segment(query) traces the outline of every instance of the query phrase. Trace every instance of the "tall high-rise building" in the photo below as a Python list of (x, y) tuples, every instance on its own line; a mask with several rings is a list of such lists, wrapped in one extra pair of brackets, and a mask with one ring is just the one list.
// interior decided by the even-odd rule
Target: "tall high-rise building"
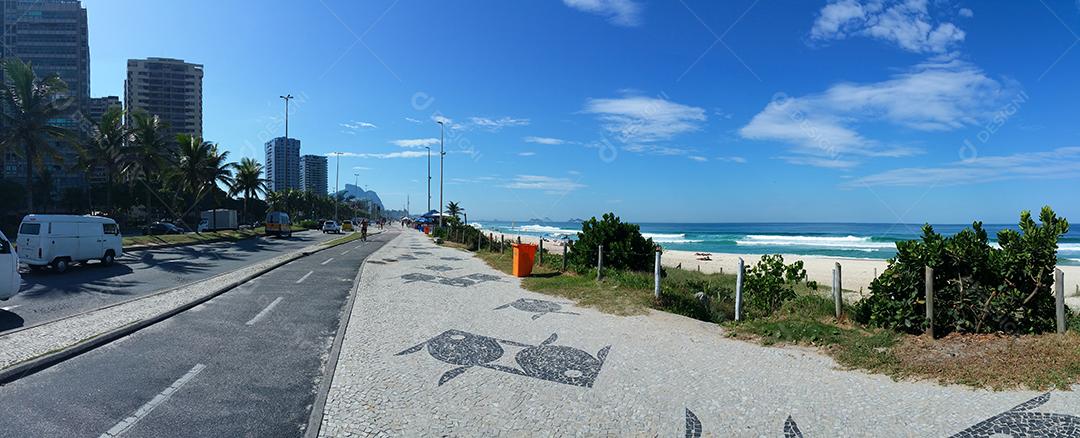
[(169, 58), (149, 58), (144, 60), (136, 59), (128, 60), (127, 78), (125, 82), (124, 100), (128, 114), (128, 123), (131, 124), (131, 115), (136, 111), (141, 110), (158, 117), (169, 125), (166, 135), (169, 140), (174, 139), (176, 134), (188, 134), (203, 137), (203, 66)]
[(100, 122), (101, 118), (108, 109), (112, 107), (122, 107), (121, 99), (117, 96), (107, 96), (105, 97), (90, 98), (87, 108), (84, 112), (91, 124), (96, 124)]
[(314, 155), (304, 155), (300, 157), (300, 186), (305, 191), (325, 196), (328, 192), (328, 160), (326, 156)]
[[(90, 70), (87, 13), (78, 0), (38, 0), (34, 1), (0, 1), (0, 58), (18, 58), (30, 64), (38, 77), (56, 74), (67, 84), (72, 103), (65, 116), (52, 121), (54, 125), (67, 128), (82, 134), (86, 126), (80, 123), (79, 111), (84, 109), (89, 102), (90, 82)], [(51, 146), (58, 152), (62, 161), (55, 160), (50, 156), (45, 157), (45, 169), (34, 171), (38, 178), (48, 177), (55, 193), (65, 188), (85, 185), (83, 175), (70, 169), (78, 157), (74, 148), (64, 142), (54, 141)], [(24, 172), (25, 161), (10, 153), (3, 157), (2, 176), (20, 180)]]
[(300, 140), (293, 138), (287, 140), (282, 136), (268, 141), (265, 145), (265, 151), (266, 155), (265, 168), (268, 184), (271, 191), (278, 191), (286, 189), (301, 189), (300, 178)]

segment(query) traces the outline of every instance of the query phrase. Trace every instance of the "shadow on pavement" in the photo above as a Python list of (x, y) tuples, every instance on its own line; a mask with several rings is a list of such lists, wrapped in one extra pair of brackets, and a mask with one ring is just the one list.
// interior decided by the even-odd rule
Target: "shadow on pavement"
[(12, 312), (4, 310), (0, 310), (0, 332), (6, 331), (22, 327), (24, 324), (24, 319), (20, 316)]
[(97, 263), (72, 266), (67, 272), (60, 274), (47, 270), (30, 272), (23, 275), (23, 290), (20, 295), (31, 297), (39, 297), (58, 292), (69, 294), (84, 292), (95, 292), (122, 295), (126, 293), (114, 289), (131, 287), (136, 282), (111, 280), (115, 277), (127, 275), (134, 271), (131, 267), (118, 263), (111, 266), (103, 266)]

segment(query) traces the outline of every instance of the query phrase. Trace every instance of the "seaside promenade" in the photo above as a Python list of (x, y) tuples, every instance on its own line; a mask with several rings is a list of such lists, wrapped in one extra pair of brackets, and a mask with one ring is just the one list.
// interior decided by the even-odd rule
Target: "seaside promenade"
[(437, 246), (418, 232), (402, 233), (367, 259), (331, 386), (320, 432), (320, 436), (597, 436), (774, 436), (797, 437), (854, 436), (1079, 436), (1080, 395), (1075, 392), (985, 391), (925, 382), (898, 382), (883, 376), (839, 369), (832, 359), (806, 349), (765, 347), (728, 338), (720, 326), (661, 312), (629, 317), (613, 316), (520, 288), (520, 282), (491, 268), (467, 252)]

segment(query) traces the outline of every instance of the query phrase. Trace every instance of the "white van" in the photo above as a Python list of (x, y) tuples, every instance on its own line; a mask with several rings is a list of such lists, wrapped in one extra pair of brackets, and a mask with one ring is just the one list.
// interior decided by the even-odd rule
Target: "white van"
[(62, 273), (73, 263), (100, 260), (104, 266), (111, 265), (118, 257), (122, 256), (122, 240), (117, 223), (109, 218), (93, 216), (51, 215), (28, 215), (23, 218), (16, 241), (18, 248), (19, 259), (34, 269), (50, 266), (57, 272)]
[(21, 277), (18, 271), (19, 258), (13, 247), (4, 234), (0, 231), (0, 300), (6, 300), (18, 293), (21, 286)]

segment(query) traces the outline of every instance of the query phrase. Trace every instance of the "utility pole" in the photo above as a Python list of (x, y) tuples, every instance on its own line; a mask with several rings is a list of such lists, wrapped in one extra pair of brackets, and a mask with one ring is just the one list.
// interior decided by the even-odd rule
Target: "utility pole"
[(431, 150), (430, 146), (424, 146), (427, 150), (427, 209), (425, 212), (425, 214), (431, 211), (430, 205), (431, 201)]
[(437, 122), (440, 126), (440, 184), (439, 189), (440, 199), (439, 203), (440, 207), (439, 212), (440, 212), (439, 223), (440, 228), (443, 227), (444, 221), (443, 217), (444, 213), (443, 187), (444, 177), (444, 169), (443, 164), (445, 155), (444, 146), (444, 138), (445, 126), (444, 121), (440, 120)]
[(333, 153), (337, 156), (336, 174), (335, 181), (334, 206), (334, 217), (335, 223), (339, 223), (339, 212), (338, 212), (340, 201), (339, 195), (340, 191), (340, 158), (343, 153), (337, 152)]

